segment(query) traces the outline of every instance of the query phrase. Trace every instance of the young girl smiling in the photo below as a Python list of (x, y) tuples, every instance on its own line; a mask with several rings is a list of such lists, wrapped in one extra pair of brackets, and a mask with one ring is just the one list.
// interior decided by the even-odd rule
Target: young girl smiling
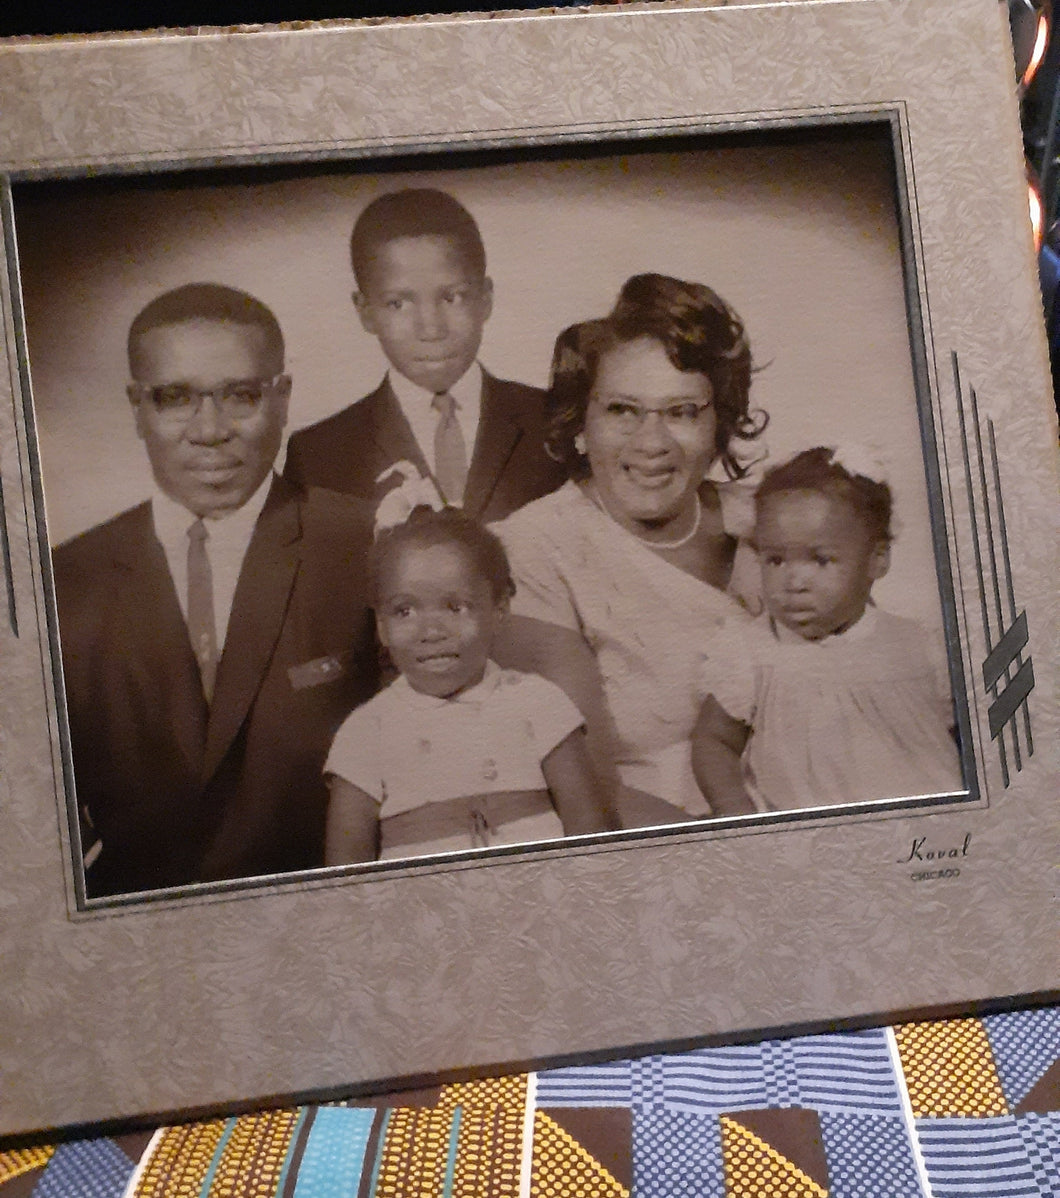
[(581, 714), (559, 688), (536, 675), (502, 669), (489, 657), (514, 589), (505, 552), (495, 536), (457, 510), (418, 507), (404, 523), (379, 534), (371, 563), (378, 635), (400, 677), (348, 717), (336, 736), (325, 769), (331, 791), (326, 838), (327, 863), (409, 856), (550, 839), (614, 828), (609, 799), (589, 762)]

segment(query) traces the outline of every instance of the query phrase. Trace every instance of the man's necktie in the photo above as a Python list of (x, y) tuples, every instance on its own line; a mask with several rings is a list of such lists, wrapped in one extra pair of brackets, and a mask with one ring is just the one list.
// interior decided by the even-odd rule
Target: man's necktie
[(206, 546), (208, 533), (203, 521), (200, 517), (188, 528), (187, 589), (187, 623), (189, 633), (201, 675), (203, 691), (208, 703), (212, 701), (218, 658), (213, 593), (212, 573)]
[(435, 431), (435, 474), (444, 497), (451, 506), (462, 505), (468, 470), (466, 447), (462, 430), (456, 415), (456, 401), (447, 393), (435, 394), (432, 404), (440, 416)]

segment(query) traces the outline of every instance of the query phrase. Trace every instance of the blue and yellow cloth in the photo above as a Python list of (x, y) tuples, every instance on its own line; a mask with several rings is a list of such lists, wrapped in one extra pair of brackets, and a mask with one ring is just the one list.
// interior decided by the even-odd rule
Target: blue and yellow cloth
[(711, 1048), (455, 1084), (343, 1103), (304, 1106), (164, 1127), (148, 1132), (0, 1151), (0, 1198), (479, 1198), (915, 1198), (1054, 1198), (1060, 1194), (1060, 1006), (993, 1015)]

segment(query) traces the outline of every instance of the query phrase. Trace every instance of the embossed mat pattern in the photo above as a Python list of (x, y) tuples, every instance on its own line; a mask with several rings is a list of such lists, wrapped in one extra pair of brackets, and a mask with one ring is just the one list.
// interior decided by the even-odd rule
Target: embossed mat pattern
[(436, 1198), (761, 1198), (1053, 1198), (1060, 1193), (1060, 1006), (1004, 1014), (690, 1051), (453, 1085), (350, 1103), (298, 1107), (160, 1128), (154, 1132), (0, 1151), (0, 1198)]

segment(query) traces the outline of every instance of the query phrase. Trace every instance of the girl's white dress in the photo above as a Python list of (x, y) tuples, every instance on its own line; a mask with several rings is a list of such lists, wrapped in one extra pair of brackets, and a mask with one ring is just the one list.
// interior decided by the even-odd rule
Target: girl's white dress
[(529, 504), (493, 527), (506, 546), (516, 584), (512, 613), (578, 632), (594, 652), (602, 677), (606, 700), (617, 735), (617, 769), (623, 783), (661, 798), (698, 817), (711, 813), (692, 775), (690, 740), (700, 705), (698, 664), (750, 617), (729, 595), (696, 579), (658, 555), (601, 511), (577, 485), (571, 481), (555, 492)]
[[(564, 837), (564, 828), (549, 799), (541, 762), (585, 720), (561, 689), (537, 675), (502, 669), (490, 660), (482, 681), (455, 697), (439, 698), (415, 692), (402, 676), (349, 715), (336, 734), (324, 770), (355, 785), (380, 803), (380, 822), (403, 815), (401, 844), (387, 849), (387, 824), (383, 823), (383, 859)], [(455, 800), (504, 795), (527, 795), (537, 792), (536, 809), (493, 828), (483, 821), (476, 827), (466, 818), (445, 835), (437, 835), (441, 805)], [(475, 808), (488, 815), (492, 805), (487, 797)]]
[(950, 730), (954, 723), (953, 703), (942, 648), (919, 623), (870, 607), (846, 633), (810, 642), (763, 616), (741, 630), (737, 638), (701, 663), (701, 696), (712, 695), (729, 714), (752, 729), (743, 757), (744, 780), (758, 809), (767, 811), (955, 792), (964, 789), (957, 748)]

